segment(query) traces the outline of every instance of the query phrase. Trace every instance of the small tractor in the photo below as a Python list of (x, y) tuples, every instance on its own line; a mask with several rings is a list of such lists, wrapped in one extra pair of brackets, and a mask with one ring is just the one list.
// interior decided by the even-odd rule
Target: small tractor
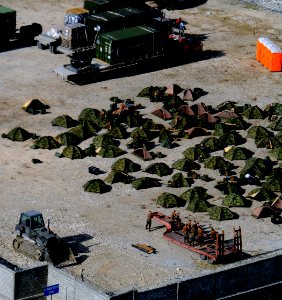
[(72, 250), (65, 241), (58, 237), (55, 233), (50, 230), (49, 223), (49, 219), (47, 229), (45, 226), (44, 220), (42, 215), (39, 211), (32, 210), (21, 213), (19, 221), (15, 228), (17, 233), (16, 237), (13, 241), (13, 246), (14, 250), (30, 257), (38, 261), (44, 261), (51, 262), (55, 266), (64, 266), (76, 263), (76, 260)]

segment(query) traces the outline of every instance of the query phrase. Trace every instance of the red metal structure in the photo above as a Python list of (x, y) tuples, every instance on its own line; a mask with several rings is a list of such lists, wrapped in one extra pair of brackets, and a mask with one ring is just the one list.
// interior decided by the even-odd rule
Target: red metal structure
[[(184, 236), (181, 230), (183, 226), (182, 223), (181, 228), (177, 228), (175, 223), (170, 217), (158, 212), (151, 213), (155, 221), (165, 226), (166, 230), (163, 236), (167, 240), (192, 251), (200, 254), (201, 259), (207, 259), (209, 263), (221, 263), (229, 261), (234, 260), (240, 257), (242, 253), (242, 243), (241, 228), (235, 229), (234, 227), (234, 235), (233, 239), (225, 240), (224, 235), (224, 230), (221, 234), (217, 232), (215, 241), (211, 236), (209, 231), (204, 233), (204, 241), (203, 246), (197, 242), (193, 245), (184, 242)], [(203, 225), (204, 231), (208, 230)]]

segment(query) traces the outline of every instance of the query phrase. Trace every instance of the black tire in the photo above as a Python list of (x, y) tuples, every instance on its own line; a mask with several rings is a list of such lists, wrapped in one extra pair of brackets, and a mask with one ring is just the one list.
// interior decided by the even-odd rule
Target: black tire
[(48, 47), (44, 45), (38, 41), (37, 43), (37, 47), (41, 50), (44, 50), (48, 48)]
[(55, 46), (51, 46), (50, 45), (49, 50), (52, 54), (57, 54), (60, 52), (57, 51), (57, 47)]
[(20, 246), (20, 242), (16, 239), (14, 239), (13, 242), (13, 248), (16, 250), (18, 250)]
[(42, 261), (44, 258), (42, 252), (40, 250), (36, 250), (35, 253), (35, 259), (38, 261)]

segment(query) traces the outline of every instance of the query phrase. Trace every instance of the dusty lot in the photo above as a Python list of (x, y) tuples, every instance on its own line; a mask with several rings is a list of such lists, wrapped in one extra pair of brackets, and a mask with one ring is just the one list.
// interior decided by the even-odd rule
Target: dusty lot
[[(164, 185), (160, 188), (137, 191), (129, 185), (114, 184), (111, 192), (102, 195), (84, 193), (82, 185), (95, 176), (88, 173), (88, 166), (95, 165), (107, 173), (115, 160), (98, 157), (72, 161), (55, 157), (56, 150), (30, 150), (31, 140), (19, 143), (0, 138), (1, 159), (0, 170), (0, 229), (0, 256), (22, 267), (30, 266), (33, 261), (13, 252), (12, 243), (15, 224), (21, 211), (32, 209), (40, 210), (46, 218), (50, 216), (52, 228), (61, 236), (80, 238), (81, 244), (80, 251), (82, 263), (70, 269), (78, 275), (85, 268), (84, 277), (110, 291), (133, 287), (142, 289), (162, 284), (177, 277), (189, 277), (210, 272), (212, 268), (199, 263), (199, 256), (171, 244), (162, 239), (163, 229), (148, 232), (144, 229), (147, 210), (158, 210), (168, 214), (172, 211), (158, 208), (153, 201), (161, 192), (168, 191), (180, 195), (186, 188), (172, 189)], [(41, 51), (35, 47), (22, 48), (0, 53), (1, 74), (0, 89), (0, 115), (1, 133), (6, 133), (17, 125), (39, 135), (56, 135), (63, 130), (51, 126), (51, 120), (64, 113), (76, 118), (82, 109), (89, 107), (109, 109), (111, 95), (124, 99), (129, 98), (146, 106), (142, 112), (152, 118), (151, 112), (157, 104), (136, 96), (140, 90), (149, 85), (166, 86), (174, 82), (185, 88), (201, 87), (209, 93), (198, 101), (213, 105), (230, 100), (240, 103), (258, 104), (262, 109), (269, 103), (282, 101), (281, 73), (271, 73), (255, 60), (255, 44), (259, 36), (268, 36), (282, 47), (282, 19), (280, 14), (235, 1), (209, 0), (205, 5), (181, 11), (167, 12), (168, 17), (181, 17), (188, 22), (187, 31), (205, 36), (204, 45), (206, 59), (170, 69), (95, 83), (85, 86), (77, 86), (64, 82), (52, 72), (53, 68), (69, 61), (64, 55), (53, 55), (47, 51)], [(236, 210), (241, 217), (237, 220), (221, 222), (209, 221), (207, 214), (193, 214), (183, 208), (179, 209), (184, 220), (192, 218), (207, 224), (212, 224), (219, 230), (224, 229), (228, 238), (232, 236), (232, 227), (241, 226), (243, 233), (243, 250), (252, 256), (282, 247), (281, 225), (273, 225), (269, 219), (255, 220), (251, 215), (254, 208), (261, 204), (254, 201), (252, 207)], [(17, 12), (18, 26), (35, 22), (41, 23), (45, 31), (54, 26), (62, 25), (64, 11), (68, 8), (81, 5), (81, 1), (60, 1), (16, 0), (12, 3)], [(50, 113), (43, 115), (30, 115), (21, 109), (22, 104), (29, 98), (40, 98), (51, 106)], [(191, 145), (198, 143), (200, 138), (189, 140), (182, 140), (179, 147), (173, 151), (160, 147), (154, 149), (167, 154), (165, 162), (169, 164), (182, 156), (181, 152)], [(130, 246), (134, 243), (145, 243), (157, 248), (158, 254), (148, 256)], [(215, 181), (208, 184), (199, 180), (194, 184), (205, 186), (214, 197), (213, 203), (220, 203), (223, 197), (213, 186)], [(255, 156), (264, 157), (267, 150), (257, 150), (249, 139), (246, 146), (256, 151)], [(125, 155), (141, 164), (143, 169), (152, 162), (144, 163), (130, 154)], [(44, 163), (35, 165), (31, 162), (32, 158), (39, 158)], [(208, 173), (212, 177), (218, 179), (218, 171)], [(11, 6), (11, 1), (2, 1), (2, 5)], [(91, 144), (89, 140), (81, 144), (82, 148)], [(99, 175), (102, 180), (106, 175)], [(161, 178), (165, 183), (168, 178)], [(141, 176), (141, 172), (133, 175)]]

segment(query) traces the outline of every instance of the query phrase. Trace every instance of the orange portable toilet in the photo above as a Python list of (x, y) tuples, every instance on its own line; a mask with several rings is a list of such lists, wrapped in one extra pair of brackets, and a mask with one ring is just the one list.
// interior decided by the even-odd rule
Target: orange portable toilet
[(272, 44), (270, 48), (270, 53), (268, 61), (268, 66), (269, 71), (274, 72), (280, 72), (282, 67), (282, 51), (277, 45), (273, 44)]

